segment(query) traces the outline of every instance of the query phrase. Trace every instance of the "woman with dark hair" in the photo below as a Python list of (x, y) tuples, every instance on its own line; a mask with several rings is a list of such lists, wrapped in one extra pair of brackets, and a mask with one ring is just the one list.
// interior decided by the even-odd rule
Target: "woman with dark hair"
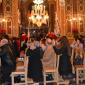
[(63, 54), (60, 56), (59, 67), (59, 74), (64, 77), (69, 76), (67, 75), (72, 74), (72, 67), (70, 59), (71, 55), (71, 51), (69, 43), (67, 38), (65, 37), (67, 36), (64, 36), (60, 38), (57, 42), (55, 47), (54, 48), (57, 54)]

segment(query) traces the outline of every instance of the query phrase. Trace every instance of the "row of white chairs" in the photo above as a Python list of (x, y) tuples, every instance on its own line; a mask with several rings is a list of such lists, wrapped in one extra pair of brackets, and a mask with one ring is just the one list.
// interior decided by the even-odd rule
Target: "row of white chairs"
[[(57, 67), (50, 68), (49, 67), (47, 68), (43, 68), (43, 75), (44, 79), (43, 84), (46, 85), (47, 83), (51, 83), (55, 82), (56, 84), (57, 85), (64, 84), (65, 85), (69, 85), (69, 81), (66, 81), (64, 80), (60, 77), (58, 72), (59, 62), (60, 55), (58, 55), (56, 56), (55, 54), (54, 59), (55, 57), (54, 61), (55, 62), (54, 65), (55, 63), (54, 67), (55, 66)], [(24, 69), (16, 69), (16, 71), (14, 72), (12, 72), (11, 77), (12, 81), (12, 85), (31, 85), (29, 84), (35, 85), (39, 85), (39, 83), (35, 84), (37, 83), (34, 83), (32, 79), (27, 78), (28, 66), (28, 64), (29, 60), (27, 56), (25, 56), (24, 63)], [(24, 75), (24, 82), (23, 83), (19, 82), (19, 83), (14, 82), (14, 77), (17, 75)], [(54, 80), (51, 80), (47, 81), (46, 78), (47, 74), (51, 74), (52, 75)], [(56, 66), (56, 63), (58, 65)], [(61, 78), (61, 79), (60, 80), (60, 78)]]
[[(54, 66), (55, 67), (49, 68), (50, 67), (46, 68), (43, 67), (43, 70), (44, 82), (43, 81), (44, 85), (46, 85), (46, 83), (49, 83), (56, 82), (57, 84), (58, 85), (60, 84), (69, 85), (69, 81), (66, 81), (64, 80), (60, 77), (58, 72), (59, 62), (60, 55), (55, 56), (57, 55), (54, 56), (54, 63), (55, 61)], [(72, 53), (71, 60), (73, 73), (76, 73), (76, 79), (75, 77), (76, 83), (77, 85), (81, 85), (79, 83), (81, 79), (82, 81), (85, 80), (85, 78), (81, 77), (83, 78), (80, 78), (80, 71), (84, 71), (85, 69), (85, 52), (73, 49), (72, 48)], [(28, 79), (27, 77), (28, 67), (28, 62), (29, 60), (27, 56), (26, 56), (24, 60), (24, 70), (18, 69), (17, 71), (17, 68), (15, 72), (12, 72), (11, 79), (12, 77), (12, 85), (21, 85), (23, 84), (26, 85), (31, 84), (36, 85), (34, 84), (32, 79)], [(83, 65), (79, 65), (75, 66), (73, 65), (74, 53), (76, 57), (80, 52), (80, 56), (84, 57), (84, 60)], [(17, 75), (24, 75), (25, 79), (23, 80), (26, 82), (22, 83), (18, 83), (18, 84), (17, 83), (15, 84), (14, 79), (14, 77)], [(54, 80), (47, 81), (46, 78), (47, 74), (52, 74)], [(57, 63), (57, 67), (56, 65)]]
[[(45, 68), (43, 66), (43, 70), (44, 82), (43, 81), (44, 85), (46, 85), (48, 83), (56, 82), (57, 85), (64, 84), (65, 85), (69, 85), (69, 81), (66, 81), (61, 78), (63, 77), (60, 77), (58, 71), (59, 65), (59, 61), (60, 55), (56, 55), (54, 56), (54, 60), (55, 64), (54, 62), (54, 67), (50, 68), (49, 67)], [(29, 60), (27, 56), (25, 56), (24, 59), (24, 64), (22, 69), (21, 69), (18, 67), (14, 73), (13, 71), (11, 75), (12, 81), (12, 85), (24, 85), (22, 84), (27, 85), (31, 84), (35, 85), (35, 84), (32, 79), (27, 78), (28, 66), (28, 64)], [(83, 65), (74, 67), (76, 66), (73, 65), (74, 54), (77, 55), (78, 55), (78, 52), (74, 49), (72, 49), (72, 53), (71, 60), (72, 65), (73, 73), (76, 73), (76, 84), (79, 85), (80, 85), (79, 82), (81, 80), (85, 80), (85, 78), (81, 78), (79, 77), (80, 73), (80, 71), (84, 71), (85, 69), (85, 62), (84, 63), (83, 61)], [(24, 82), (22, 83), (15, 83), (14, 81), (14, 77), (17, 75), (24, 75)], [(47, 74), (51, 74), (54, 80), (47, 81), (47, 79), (46, 81)], [(83, 56), (81, 57), (85, 57), (85, 55), (85, 53), (81, 51), (82, 52), (79, 51), (81, 56)], [(85, 60), (85, 58), (84, 58), (84, 62)], [(57, 63), (57, 67), (56, 65)]]

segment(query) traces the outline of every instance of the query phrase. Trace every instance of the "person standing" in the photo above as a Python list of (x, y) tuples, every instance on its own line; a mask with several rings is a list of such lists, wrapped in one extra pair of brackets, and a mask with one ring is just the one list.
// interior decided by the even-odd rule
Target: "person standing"
[(42, 62), (41, 61), (42, 57), (42, 53), (43, 53), (41, 48), (40, 47), (36, 47), (35, 42), (32, 38), (30, 45), (30, 46), (27, 51), (26, 54), (29, 58), (28, 69), (28, 77), (33, 79), (34, 82), (41, 82), (43, 79), (42, 66)]
[(57, 42), (55, 47), (54, 47), (57, 54), (63, 54), (60, 56), (59, 65), (59, 74), (64, 78), (65, 78), (71, 74), (72, 74), (72, 67), (70, 59), (71, 57), (71, 50), (70, 45), (67, 38), (65, 37), (67, 36), (62, 36)]
[(3, 81), (4, 85), (8, 85), (9, 82), (11, 82), (11, 80), (10, 76), (11, 72), (15, 70), (15, 62), (17, 61), (14, 60), (14, 56), (12, 52), (7, 39), (2, 39), (0, 43), (0, 53), (1, 61), (1, 65), (2, 79), (2, 83)]

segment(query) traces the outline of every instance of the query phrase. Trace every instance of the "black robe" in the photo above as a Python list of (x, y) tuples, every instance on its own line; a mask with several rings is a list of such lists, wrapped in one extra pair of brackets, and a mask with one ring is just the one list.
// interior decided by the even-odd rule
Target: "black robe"
[(26, 55), (27, 53), (27, 55), (29, 58), (28, 71), (28, 77), (32, 78), (34, 82), (39, 82), (43, 80), (43, 78), (42, 69), (43, 69), (41, 60), (43, 55), (43, 53), (40, 47), (36, 47), (36, 48), (32, 50), (33, 49), (28, 49)]
[(59, 74), (62, 75), (68, 75), (72, 73), (72, 67), (70, 59), (71, 56), (69, 55), (67, 46), (63, 45), (65, 46), (63, 46), (60, 48), (58, 48), (54, 47), (55, 50), (57, 54), (63, 54), (60, 56), (59, 65)]

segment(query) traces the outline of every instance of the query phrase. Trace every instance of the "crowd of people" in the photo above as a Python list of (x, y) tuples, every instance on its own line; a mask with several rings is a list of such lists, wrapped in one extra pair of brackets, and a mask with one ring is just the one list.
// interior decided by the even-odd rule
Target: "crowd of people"
[(82, 50), (84, 53), (85, 51), (85, 37), (81, 38), (81, 37), (74, 38), (74, 40), (70, 45), (68, 38), (65, 36), (56, 36), (51, 33), (48, 33), (46, 37), (41, 39), (42, 40), (39, 40), (35, 38), (30, 38), (30, 39), (24, 34), (19, 38), (15, 38), (15, 37), (11, 39), (6, 35), (1, 37), (0, 40), (0, 52), (1, 64), (0, 69), (1, 67), (0, 76), (0, 82), (1, 80), (3, 84), (4, 83), (6, 82), (6, 85), (8, 85), (7, 82), (11, 82), (10, 75), (14, 70), (15, 72), (16, 66), (16, 61), (17, 57), (24, 57), (24, 55), (27, 55), (29, 59), (28, 68), (28, 77), (33, 79), (34, 82), (39, 82), (43, 81), (43, 66), (48, 66), (48, 65), (52, 66), (53, 62), (52, 61), (54, 60), (53, 57), (56, 53), (56, 55), (63, 54), (60, 56), (59, 65), (59, 75), (63, 77), (64, 78), (66, 78), (68, 76), (73, 77), (72, 68), (71, 57), (72, 53), (72, 49), (74, 48), (78, 48)]

